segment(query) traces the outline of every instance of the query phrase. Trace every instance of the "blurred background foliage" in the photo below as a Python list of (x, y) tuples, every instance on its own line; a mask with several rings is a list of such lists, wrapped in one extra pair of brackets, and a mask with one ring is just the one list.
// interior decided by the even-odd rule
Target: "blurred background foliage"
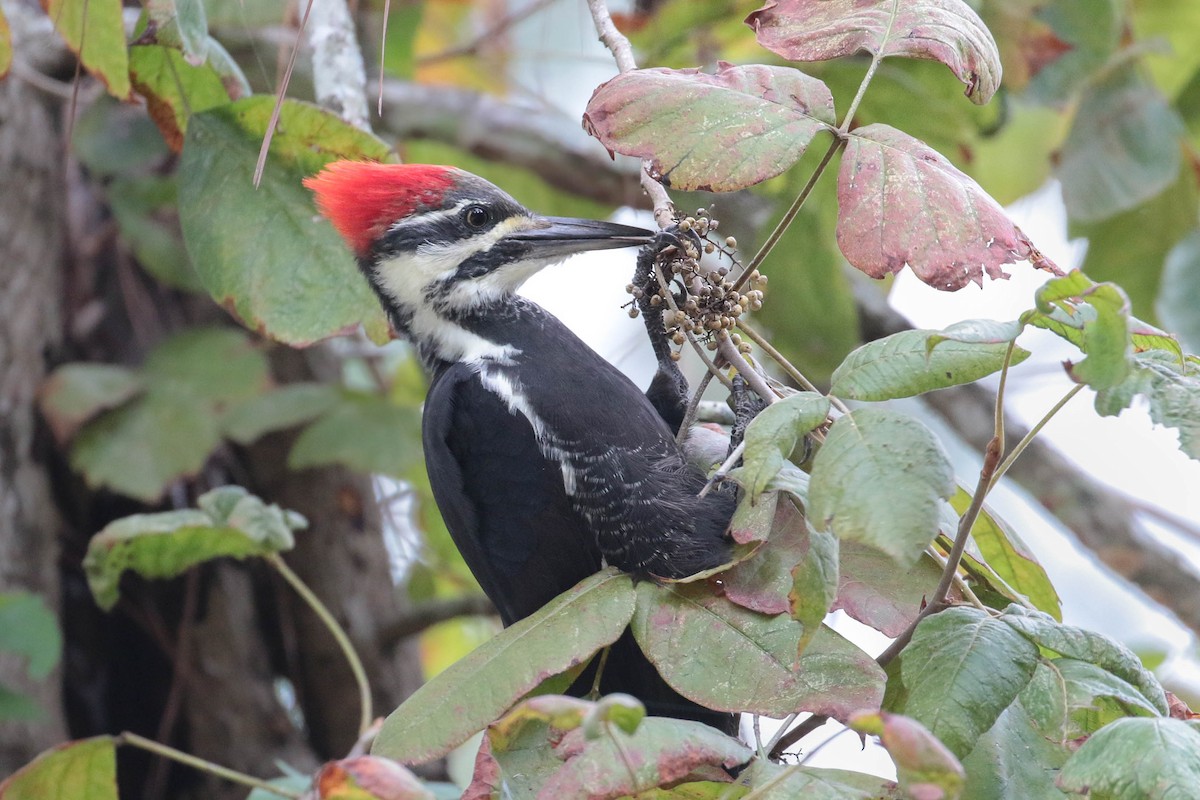
[[(0, 636), (0, 775), (60, 740), (129, 728), (252, 773), (280, 758), (304, 770), (349, 748), (355, 724), (353, 689), (320, 627), (284, 597), (273, 577), (254, 565), (211, 564), (178, 581), (152, 585), (132, 579), (113, 615), (101, 615), (83, 588), (80, 561), (89, 537), (113, 519), (139, 511), (187, 507), (205, 490), (231, 481), (307, 516), (314, 523), (289, 561), (338, 612), (372, 672), (379, 707), (387, 708), (498, 629), (434, 508), (420, 457), (418, 411), (425, 379), (403, 343), (378, 348), (359, 332), (299, 352), (243, 329), (209, 297), (246, 273), (274, 291), (313, 298), (311, 282), (329, 260), (354, 273), (341, 249), (310, 239), (312, 209), (298, 179), (339, 153), (458, 165), (498, 183), (526, 205), (552, 215), (605, 217), (624, 205), (644, 207), (634, 162), (609, 156), (579, 128), (579, 113), (592, 87), (616, 71), (574, 0), (392, 0), (385, 31), (383, 3), (367, 0), (354, 8), (372, 94), (382, 91), (384, 112), (371, 118), (375, 138), (290, 106), (261, 190), (245, 181), (294, 42), (302, 43), (287, 95), (314, 99), (308, 44), (297, 33), (302, 8), (269, 0), (203, 0), (169, 19), (113, 5), (135, 36), (129, 56), (100, 53), (81, 76), (40, 12), (17, 0), (3, 0), (10, 71), (0, 87), (0, 164), (28, 163), (5, 174), (24, 188), (0, 201), (0, 239), (42, 243), (1, 262), (0, 317), (7, 319), (0, 371), (13, 400), (0, 483), (23, 470), (18, 512), (1, 518)], [(961, 85), (940, 64), (886, 60), (859, 111), (856, 124), (884, 121), (932, 144), (1004, 204), (1057, 179), (1061, 184), (1072, 234), (1090, 241), (1084, 268), (1096, 280), (1116, 280), (1130, 293), (1134, 315), (1182, 334), (1186, 350), (1200, 351), (1200, 242), (1196, 189), (1200, 127), (1200, 7), (1191, 0), (972, 0), (1000, 44), (1006, 79), (996, 100), (982, 108), (963, 101)], [(756, 316), (785, 354), (820, 384), (851, 349), (883, 327), (866, 289), (848, 274), (835, 243), (833, 181), (824, 180), (764, 266), (772, 296)], [(783, 63), (759, 47), (741, 19), (760, 4), (751, 0), (638, 0), (617, 17), (644, 66), (712, 67), (717, 61)], [(679, 195), (680, 208), (717, 207), (723, 226), (751, 253), (799, 191), (817, 160), (811, 153), (788, 173), (735, 196)], [(385, 338), (380, 318), (356, 316), (367, 294), (351, 286), (316, 293), (316, 306), (266, 320), (279, 306), (233, 309), (250, 328), (289, 326), (292, 342), (309, 342), (338, 327)], [(222, 790), (191, 773), (143, 760), (121, 771), (129, 796), (220, 797)], [(866, 57), (809, 66), (845, 108), (868, 64)], [(205, 199), (225, 190), (246, 196), (222, 217)], [(227, 675), (238, 675), (238, 691), (216, 690)]]

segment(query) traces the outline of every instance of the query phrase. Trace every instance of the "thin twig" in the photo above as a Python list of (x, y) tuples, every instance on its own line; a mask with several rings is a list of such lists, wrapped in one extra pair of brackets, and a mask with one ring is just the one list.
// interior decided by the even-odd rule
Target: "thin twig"
[(347, 634), (330, 611), (305, 583), (287, 565), (278, 553), (269, 553), (265, 559), (305, 601), (330, 632), (346, 658), (359, 690), (361, 711), (359, 733), (365, 732), (370, 726), (373, 719), (372, 700), (370, 687), (365, 670)]
[[(630, 42), (617, 28), (612, 19), (604, 0), (588, 0), (588, 6), (597, 32), (601, 41), (612, 53), (618, 69), (622, 73), (637, 69)], [(655, 221), (661, 229), (666, 229), (674, 222), (675, 210), (664, 186), (650, 176), (650, 162), (643, 160), (640, 178), (641, 184), (653, 203)]]
[(693, 393), (685, 410), (684, 416), (676, 436), (676, 444), (682, 448), (688, 437), (692, 426), (696, 418), (701, 399), (714, 375), (712, 371), (706, 371), (699, 381)]
[(426, 66), (457, 58), (476, 55), (485, 44), (491, 44), (502, 34), (515, 25), (558, 0), (536, 0), (506, 16), (467, 42), (438, 52), (417, 58), (416, 66)]
[(274, 133), (277, 128), (282, 107), (300, 46), (300, 42), (309, 18), (309, 14), (315, 0), (308, 0), (297, 33), (286, 68), (282, 77), (270, 119), (263, 140), (253, 176), (253, 186), (258, 189), (265, 168), (270, 146)]
[[(758, 347), (778, 364), (788, 376), (804, 389), (819, 394), (824, 394), (759, 332), (746, 321), (740, 318), (735, 321), (738, 329), (748, 337)], [(849, 414), (850, 410), (841, 399), (829, 394), (828, 398), (832, 405), (844, 414)]]
[(770, 750), (769, 757), (774, 760), (778, 760), (790, 747), (828, 722), (830, 717), (823, 714), (813, 714), (797, 726), (784, 734), (779, 736)]
[(704, 486), (698, 494), (698, 497), (705, 497), (713, 487), (725, 479), (729, 472), (744, 453), (746, 445), (744, 438), (728, 456), (726, 459), (710, 477)]
[(252, 776), (228, 768), (133, 733), (126, 731), (114, 738), (117, 745), (123, 744), (133, 746), (235, 783), (294, 800), (299, 800), (301, 793), (284, 789)]
[(1084, 384), (1078, 384), (1066, 393), (1047, 413), (1037, 424), (1033, 426), (1007, 456), (997, 469), (992, 481), (992, 486), (1001, 479), (1019, 456), (1056, 413), (1060, 410), (1076, 395), (1084, 388)]
[(771, 388), (762, 374), (752, 367), (741, 354), (729, 337), (718, 341), (718, 352), (743, 378), (749, 386), (769, 404), (775, 403), (780, 399), (780, 395)]

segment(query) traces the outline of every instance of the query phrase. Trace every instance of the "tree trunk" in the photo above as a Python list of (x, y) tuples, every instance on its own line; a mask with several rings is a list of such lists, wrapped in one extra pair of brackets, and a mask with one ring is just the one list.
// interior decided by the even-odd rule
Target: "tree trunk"
[[(57, 561), (61, 523), (50, 497), (50, 485), (42, 463), (45, 441), (39, 434), (34, 398), (44, 375), (44, 353), (58, 344), (60, 327), (59, 284), (64, 200), (61, 145), (57, 122), (40, 93), (19, 80), (0, 81), (0, 269), (0, 419), (0, 593), (22, 589), (38, 594), (56, 611), (60, 595)], [(28, 680), (23, 660), (0, 650), (0, 685), (32, 698), (42, 710), (39, 719), (0, 723), (0, 775), (6, 775), (43, 749), (63, 740), (67, 733), (62, 709), (61, 670), (57, 667), (45, 680)]]

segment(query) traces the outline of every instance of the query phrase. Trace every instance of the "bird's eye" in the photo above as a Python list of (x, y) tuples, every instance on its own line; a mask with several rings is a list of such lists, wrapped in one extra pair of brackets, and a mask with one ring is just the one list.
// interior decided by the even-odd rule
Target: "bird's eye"
[(475, 228), (482, 228), (487, 225), (490, 220), (490, 213), (484, 206), (478, 205), (472, 205), (464, 209), (463, 218), (470, 227)]

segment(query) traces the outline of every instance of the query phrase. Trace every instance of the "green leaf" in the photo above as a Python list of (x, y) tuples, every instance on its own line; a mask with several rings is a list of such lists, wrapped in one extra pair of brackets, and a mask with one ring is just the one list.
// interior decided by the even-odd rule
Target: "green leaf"
[(753, 786), (755, 800), (864, 800), (886, 800), (900, 797), (895, 784), (872, 775), (844, 770), (807, 767), (796, 765), (787, 766), (767, 761), (755, 760), (745, 772)]
[(851, 55), (861, 51), (888, 57), (894, 56), (935, 60), (945, 64), (966, 87), (966, 95), (976, 104), (986, 104), (999, 88), (1001, 75), (1000, 55), (990, 32), (971, 6), (956, 0), (912, 0), (900, 5), (884, 0), (775, 0), (745, 18), (760, 44), (786, 59), (798, 61), (822, 61)]
[(42, 5), (70, 50), (78, 55), (83, 66), (104, 84), (110, 94), (117, 99), (126, 100), (130, 95), (127, 52), (121, 0), (42, 0)]
[(1129, 301), (1120, 287), (1110, 283), (1096, 284), (1082, 272), (1074, 270), (1065, 276), (1051, 279), (1035, 293), (1037, 308), (1022, 315), (1023, 322), (1047, 329), (1078, 346), (1086, 355), (1079, 364), (1067, 364), (1068, 371), (1075, 380), (1100, 390), (1116, 385), (1130, 373), (1132, 342), (1130, 328)]
[(825, 442), (815, 458), (810, 489), (809, 522), (820, 530), (830, 530), (843, 540), (861, 541), (882, 550), (904, 567), (913, 564), (937, 533), (940, 501), (949, 497), (956, 488), (949, 460), (937, 439), (924, 425), (910, 417), (879, 408), (861, 408), (838, 419), (830, 429)]
[(1012, 605), (998, 619), (1034, 644), (1065, 657), (1092, 663), (1113, 674), (1135, 687), (1161, 714), (1166, 715), (1169, 711), (1162, 686), (1150, 671), (1145, 668), (1135, 654), (1122, 644), (1102, 635), (1080, 628), (1062, 624), (1045, 614)]
[(587, 660), (594, 652), (618, 639), (633, 615), (636, 596), (629, 576), (607, 568), (558, 596), (540, 610), (509, 627), (421, 687), (387, 717), (372, 747), (372, 753), (407, 763), (421, 762), (441, 756), (486, 726), (546, 678)]
[[(759, 713), (778, 717), (804, 710), (844, 719), (854, 710), (878, 707), (881, 697), (883, 672), (865, 653), (823, 625), (815, 635), (786, 614), (771, 616), (750, 611), (693, 584), (656, 585), (646, 582), (639, 584), (637, 609), (631, 627), (639, 646), (670, 685), (681, 694), (709, 708), (722, 711)], [(800, 647), (807, 634), (812, 640), (801, 654)]]
[(1024, 94), (1032, 101), (1060, 108), (1070, 101), (1075, 93), (1091, 81), (1117, 50), (1125, 25), (1125, 6), (1115, 0), (1101, 0), (1097, 2), (1065, 2), (1037, 5), (1033, 7), (1035, 21), (1050, 28), (1041, 35), (1046, 42), (1062, 52), (1048, 64), (1035, 66), (1031, 81)]
[(1057, 174), (1063, 185), (1063, 196), (1070, 220), (1085, 222), (1102, 220), (1135, 207), (1166, 189), (1176, 178), (1181, 167), (1182, 122), (1155, 87), (1149, 84), (1134, 63), (1112, 70), (1090, 85), (1084, 92), (1070, 132), (1061, 150)]
[[(943, 331), (921, 330), (904, 331), (868, 343), (854, 350), (833, 373), (831, 392), (845, 399), (876, 401), (913, 396), (938, 389), (973, 382), (1002, 369), (1008, 345), (1020, 331), (1019, 323), (996, 323), (981, 320), (958, 324)], [(1029, 351), (1014, 346), (1011, 364), (1019, 364), (1029, 356)], [(1012, 336), (1000, 337), (1001, 332)]]
[(819, 630), (821, 621), (829, 612), (836, 602), (839, 583), (839, 542), (834, 535), (808, 529), (808, 548), (803, 557), (791, 570), (792, 586), (788, 596), (789, 610), (793, 618), (800, 622), (805, 628), (805, 638), (801, 643), (802, 648), (806, 646), (810, 633)]
[(746, 188), (782, 173), (799, 159), (814, 136), (836, 122), (832, 96), (823, 82), (790, 68), (761, 65), (735, 66), (721, 61), (713, 75), (694, 69), (675, 70), (663, 68), (631, 70), (605, 82), (593, 92), (583, 119), (585, 129), (611, 151), (651, 160), (650, 174), (665, 185), (684, 190), (725, 192)]
[(31, 678), (43, 679), (58, 661), (62, 651), (62, 639), (56, 616), (39, 596), (28, 592), (19, 591), (0, 593), (0, 650), (23, 656), (27, 659), (26, 671)]
[(1130, 405), (1134, 396), (1143, 396), (1148, 402), (1151, 419), (1156, 423), (1178, 429), (1180, 449), (1191, 458), (1200, 460), (1200, 370), (1189, 361), (1181, 365), (1177, 358), (1163, 351), (1151, 351), (1134, 355), (1132, 374), (1122, 383), (1098, 393), (1095, 403), (1096, 411), (1103, 416), (1115, 416)]
[(230, 94), (211, 64), (196, 65), (189, 63), (177, 48), (163, 45), (138, 45), (130, 48), (130, 74), (134, 89), (146, 100), (148, 113), (157, 125), (164, 139), (173, 152), (179, 152), (182, 148), (189, 120), (192, 115), (230, 103)]
[(990, 618), (987, 613), (971, 607), (953, 607), (928, 617), (919, 624), (908, 646), (900, 653), (898, 669), (889, 668), (888, 708), (912, 717), (926, 727), (960, 759), (969, 754), (980, 736), (987, 731), (1030, 681), (1038, 662), (1038, 650), (1033, 644), (1001, 621)]
[(37, 720), (42, 717), (43, 711), (33, 699), (25, 695), (7, 688), (4, 684), (0, 682), (0, 722), (8, 720)]
[(125, 495), (149, 502), (155, 501), (174, 480), (197, 473), (220, 441), (218, 422), (209, 405), (199, 399), (175, 390), (151, 391), (137, 401), (108, 412), (87, 425), (77, 436), (71, 449), (70, 462), (73, 469), (83, 473), (89, 486), (108, 488)]
[(344, 391), (334, 407), (303, 431), (294, 444), (288, 458), (288, 466), (295, 469), (339, 463), (364, 473), (382, 473), (401, 478), (420, 456), (420, 429), (419, 416), (415, 409), (399, 407), (377, 394)]
[(86, 425), (76, 438), (71, 453), (72, 468), (83, 472), (90, 486), (104, 486), (132, 497), (153, 502), (173, 480), (196, 473), (220, 441), (220, 420), (228, 408), (263, 391), (270, 380), (266, 359), (241, 332), (226, 328), (192, 328), (162, 342), (148, 357), (140, 376), (146, 388), (144, 395), (101, 416)]
[(200, 509), (134, 515), (113, 521), (91, 539), (83, 564), (96, 603), (106, 610), (111, 609), (119, 598), (119, 582), (124, 571), (131, 570), (146, 578), (166, 578), (173, 577), (204, 561), (227, 556), (239, 559), (287, 550), (294, 545), (292, 532), (308, 525), (300, 515), (269, 505), (239, 487), (227, 486), (210, 491), (198, 499)]
[(1166, 718), (1130, 718), (1116, 721), (1093, 734), (1064, 765), (1057, 779), (1058, 786), (1069, 792), (1086, 795), (1093, 800), (1167, 800), (1186, 797), (1200, 782), (1200, 733), (1181, 720)]
[(760, 495), (804, 437), (826, 421), (830, 405), (829, 399), (814, 392), (800, 392), (770, 405), (757, 415), (746, 428), (743, 465), (738, 471), (738, 480), (746, 489), (752, 501)]
[(148, 176), (136, 178), (117, 178), (108, 186), (108, 197), (111, 210), (120, 230), (123, 241), (127, 244), (142, 267), (155, 278), (169, 286), (193, 292), (202, 291), (202, 287), (184, 252), (175, 217), (177, 186), (174, 176)]
[(900, 787), (910, 797), (934, 797), (956, 800), (961, 796), (965, 780), (963, 767), (951, 752), (919, 722), (902, 715), (879, 712), (856, 714), (849, 722), (850, 728), (861, 733), (879, 736), (882, 744), (896, 765)]
[(1037, 729), (1025, 709), (1022, 699), (1009, 706), (990, 729), (980, 737), (979, 742), (963, 762), (967, 775), (964, 797), (974, 800), (1064, 800), (1065, 796), (1053, 783), (1058, 770), (1070, 754), (1068, 749), (1050, 741)]
[(1163, 271), (1162, 282), (1155, 305), (1157, 315), (1167, 327), (1178, 335), (1190, 352), (1200, 351), (1200, 228), (1193, 230), (1173, 247), (1167, 257)]
[(119, 366), (87, 363), (73, 363), (57, 368), (40, 389), (40, 409), (58, 440), (62, 442), (72, 437), (81, 426), (100, 412), (121, 405), (144, 390), (145, 382), (130, 370)]
[(229, 328), (192, 328), (179, 333), (164, 341), (150, 353), (141, 371), (152, 389), (169, 387), (186, 393), (199, 400), (210, 402), (220, 411), (230, 404), (251, 398), (261, 393), (270, 383), (269, 366), (263, 353), (240, 331)]
[(252, 182), (260, 143), (273, 109), (273, 97), (250, 97), (229, 105), (191, 116), (180, 166), (180, 214), (185, 242), (194, 267), (210, 294), (249, 327), (292, 345), (304, 345), (363, 325), (376, 341), (386, 338), (387, 324), (377, 300), (330, 224), (318, 216), (301, 179), (336, 157), (383, 160), (389, 150), (375, 138), (349, 126), (321, 109), (294, 101), (285, 101), (262, 183), (256, 190)]
[(330, 385), (318, 383), (295, 383), (250, 399), (234, 407), (224, 420), (223, 428), (226, 435), (240, 444), (248, 444), (269, 433), (294, 427), (307, 422), (327, 412), (342, 399), (337, 389)]
[(1071, 223), (1068, 227), (1068, 235), (1073, 238), (1086, 237), (1089, 243), (1081, 269), (1095, 280), (1116, 282), (1130, 296), (1133, 312), (1139, 317), (1155, 320), (1155, 300), (1171, 285), (1164, 282), (1164, 266), (1171, 248), (1195, 227), (1200, 206), (1195, 175), (1191, 169), (1181, 169), (1178, 179), (1168, 188), (1132, 209), (1113, 217), (1089, 224)]
[(207, 55), (208, 36), (207, 21), (203, 4), (198, 0), (148, 0), (145, 5), (150, 20), (156, 32), (168, 27), (173, 28), (172, 34), (177, 35), (183, 50), (183, 54), (190, 63), (203, 63)]
[(1102, 668), (1087, 662), (1068, 658), (1042, 659), (1030, 685), (1022, 693), (1021, 700), (1044, 735), (1064, 747), (1117, 719), (1129, 716), (1160, 716), (1156, 708), (1132, 685)]
[(92, 738), (68, 742), (44, 752), (0, 783), (0, 800), (119, 800), (116, 782), (116, 764), (114, 740), (106, 735)]
[(139, 108), (102, 96), (78, 117), (71, 139), (72, 150), (88, 170), (98, 176), (145, 175), (150, 167), (160, 163), (169, 153), (154, 125)]
[[(1033, 606), (1059, 620), (1062, 614), (1058, 595), (1045, 570), (1012, 528), (985, 508), (981, 511), (971, 531), (971, 536), (988, 568), (994, 571), (1006, 585), (1017, 592)], [(970, 495), (960, 488), (950, 502), (954, 509), (960, 514), (965, 512), (971, 501)]]

